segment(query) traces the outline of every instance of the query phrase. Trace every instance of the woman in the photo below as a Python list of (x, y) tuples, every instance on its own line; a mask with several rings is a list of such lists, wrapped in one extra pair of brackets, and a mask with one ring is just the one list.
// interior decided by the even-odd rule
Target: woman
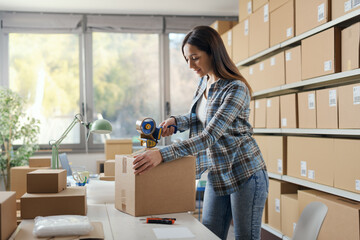
[(162, 136), (169, 136), (173, 134), (174, 129), (167, 126), (176, 125), (180, 131), (190, 129), (190, 138), (181, 142), (175, 143), (156, 151), (148, 151), (135, 157), (134, 164), (135, 174), (140, 174), (163, 162), (167, 162), (188, 155), (196, 155), (196, 173), (198, 179), (204, 171), (208, 170), (208, 181), (205, 189), (203, 209), (203, 224), (222, 239), (226, 239), (231, 220), (233, 219), (236, 239), (260, 239), (262, 214), (268, 191), (268, 178), (265, 164), (257, 144), (252, 136), (252, 128), (248, 121), (251, 92), (250, 87), (228, 55), (220, 35), (214, 30), (207, 26), (198, 26), (188, 33), (183, 41), (182, 48), (183, 55), (189, 67), (194, 70), (200, 78), (199, 86), (196, 91), (190, 113), (183, 115), (171, 117), (160, 124), (164, 128)]

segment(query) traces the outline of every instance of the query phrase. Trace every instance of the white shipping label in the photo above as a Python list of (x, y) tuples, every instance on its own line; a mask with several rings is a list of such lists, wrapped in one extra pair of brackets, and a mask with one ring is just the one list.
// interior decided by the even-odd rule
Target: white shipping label
[(264, 63), (263, 62), (259, 64), (259, 68), (261, 72), (262, 71), (264, 70)]
[(245, 20), (244, 25), (244, 35), (247, 36), (249, 32), (249, 24), (248, 20), (249, 19)]
[(337, 91), (333, 89), (331, 90), (329, 90), (329, 107), (336, 107), (337, 105)]
[(282, 118), (281, 121), (281, 125), (282, 127), (286, 127), (287, 125), (287, 118)]
[(268, 5), (267, 3), (264, 7), (264, 22), (268, 22), (269, 18), (269, 14)]
[(255, 101), (255, 107), (256, 109), (260, 108), (260, 102), (259, 101)]
[(360, 0), (352, 0), (352, 4), (351, 8), (354, 8), (360, 6)]
[(270, 60), (270, 65), (273, 66), (276, 64), (276, 60), (275, 57), (272, 57)]
[(275, 199), (275, 211), (279, 213), (280, 213), (280, 199), (276, 198)]
[(312, 94), (308, 94), (308, 109), (315, 109), (315, 94), (311, 93)]
[(306, 177), (307, 173), (307, 165), (306, 161), (301, 161), (301, 176), (302, 176)]
[(283, 171), (282, 163), (282, 159), (278, 159), (277, 162), (277, 169), (279, 173), (282, 173)]
[(355, 86), (357, 87), (353, 87), (353, 104), (355, 105), (360, 104), (360, 86)]
[(351, 0), (347, 0), (349, 1), (344, 2), (344, 12), (347, 12), (351, 10), (352, 6)]
[(290, 61), (292, 57), (291, 52), (287, 52), (286, 55), (286, 61)]
[(253, 75), (253, 67), (250, 67), (249, 70), (249, 74), (252, 75)]
[(271, 106), (271, 102), (272, 100), (271, 99), (267, 99), (267, 107), (270, 108)]
[(315, 178), (315, 170), (308, 170), (308, 178), (314, 180)]
[(360, 191), (360, 180), (355, 180), (356, 184), (355, 188), (356, 186), (356, 190)]
[(325, 61), (324, 64), (324, 71), (328, 71), (332, 70), (332, 60), (328, 60), (330, 61)]
[(229, 31), (228, 34), (228, 46), (231, 46), (232, 44), (232, 31)]
[(322, 21), (323, 19), (324, 21), (325, 15), (325, 5), (323, 2), (322, 4), (318, 6), (318, 22)]
[(252, 3), (250, 0), (247, 4), (247, 10), (248, 14), (251, 14), (252, 12), (252, 4), (250, 3)]
[(292, 37), (292, 27), (288, 28), (287, 27), (286, 33), (286, 37)]

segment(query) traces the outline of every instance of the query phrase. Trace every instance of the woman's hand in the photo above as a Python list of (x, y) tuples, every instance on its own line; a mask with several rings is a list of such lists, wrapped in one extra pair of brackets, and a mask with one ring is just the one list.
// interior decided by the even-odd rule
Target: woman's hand
[(167, 119), (161, 123), (160, 122), (160, 126), (164, 127), (163, 128), (162, 133), (162, 137), (170, 136), (174, 133), (175, 129), (174, 127), (169, 127), (171, 128), (167, 127), (171, 125), (176, 125), (176, 123), (175, 118), (171, 118), (173, 117)]
[(147, 150), (147, 151), (141, 154), (135, 156), (133, 163), (134, 174), (141, 174), (160, 164), (163, 161), (162, 156), (159, 150)]

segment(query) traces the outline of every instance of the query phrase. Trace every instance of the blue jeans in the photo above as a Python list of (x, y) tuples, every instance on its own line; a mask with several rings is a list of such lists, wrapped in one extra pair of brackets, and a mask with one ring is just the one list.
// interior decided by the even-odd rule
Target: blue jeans
[(261, 221), (264, 207), (268, 193), (268, 176), (266, 171), (260, 170), (255, 173), (245, 182), (241, 185), (241, 189), (238, 191), (229, 195), (221, 196), (217, 196), (214, 191), (212, 184), (208, 181), (205, 189), (203, 209), (203, 224), (221, 239), (226, 239), (230, 225), (231, 219), (233, 219), (234, 225), (234, 230), (236, 239), (247, 240), (253, 240), (260, 239), (261, 233)]

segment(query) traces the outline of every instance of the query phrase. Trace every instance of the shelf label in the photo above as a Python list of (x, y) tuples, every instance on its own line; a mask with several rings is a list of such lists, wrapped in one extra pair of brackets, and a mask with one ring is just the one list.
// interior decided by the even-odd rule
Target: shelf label
[(306, 161), (301, 161), (301, 176), (302, 176), (306, 177), (307, 173), (307, 166)]
[(249, 32), (249, 23), (247, 18), (244, 22), (244, 35), (247, 36)]
[(344, 12), (347, 12), (351, 10), (352, 9), (352, 5), (351, 0), (347, 0), (349, 1), (344, 2)]
[(325, 6), (323, 2), (322, 4), (318, 6), (318, 22), (322, 21), (323, 19), (324, 21), (325, 15)]
[(360, 192), (360, 180), (355, 180), (356, 184), (356, 190), (359, 190)]
[(268, 5), (267, 3), (264, 7), (264, 22), (268, 22), (269, 18), (269, 14)]
[(353, 104), (355, 105), (360, 104), (360, 86), (355, 86), (357, 87), (353, 87)]
[(292, 37), (292, 27), (288, 27), (290, 28), (287, 28), (286, 33), (287, 38), (288, 37)]
[(253, 75), (253, 67), (250, 67), (249, 70), (249, 74), (252, 75)]
[(232, 44), (232, 31), (229, 31), (228, 34), (228, 46), (231, 46)]
[(312, 94), (308, 94), (308, 109), (315, 109), (315, 94), (311, 93)]
[(252, 12), (252, 5), (250, 0), (247, 4), (247, 10), (248, 14), (251, 14)]
[(273, 66), (276, 64), (276, 60), (275, 57), (272, 57), (270, 60), (270, 65)]
[(291, 52), (287, 52), (286, 55), (286, 61), (290, 61), (292, 57)]
[(275, 199), (275, 211), (279, 213), (280, 213), (280, 199), (276, 198)]
[(282, 118), (281, 121), (281, 125), (282, 127), (286, 127), (287, 125), (287, 118)]
[(256, 109), (260, 108), (260, 102), (256, 100), (255, 103), (255, 107)]
[(282, 159), (278, 159), (277, 162), (277, 169), (279, 173), (282, 173), (283, 172), (282, 163)]
[(315, 170), (308, 170), (308, 178), (314, 180), (315, 178)]
[(334, 89), (330, 90), (329, 91), (329, 107), (336, 107), (337, 105), (337, 91)]
[(325, 72), (328, 71), (332, 70), (332, 60), (328, 60), (330, 61), (325, 61), (324, 64), (324, 70)]
[(271, 106), (271, 99), (267, 99), (267, 107), (270, 108)]
[(259, 65), (260, 72), (261, 71), (265, 70), (264, 69), (264, 63), (262, 61)]

